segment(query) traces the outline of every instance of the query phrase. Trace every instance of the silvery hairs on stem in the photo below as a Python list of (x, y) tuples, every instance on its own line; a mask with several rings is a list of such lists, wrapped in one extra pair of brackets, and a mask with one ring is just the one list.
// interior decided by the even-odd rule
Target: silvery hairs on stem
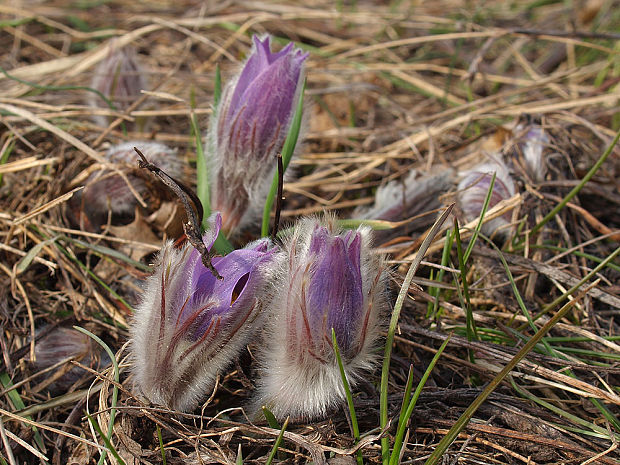
[[(184, 411), (194, 409), (214, 386), (216, 376), (230, 364), (258, 329), (266, 292), (282, 255), (267, 239), (261, 239), (223, 257), (216, 256), (211, 259), (212, 264), (222, 279), (218, 279), (203, 263), (202, 255), (190, 244), (186, 244), (179, 250), (169, 240), (160, 252), (154, 274), (147, 279), (142, 299), (136, 310), (130, 331), (131, 337), (132, 368), (136, 389), (154, 403)], [(209, 252), (221, 228), (221, 216), (217, 213), (209, 218), (210, 227), (202, 239)]]
[(206, 139), (207, 154), (210, 167), (211, 202), (213, 210), (222, 212), (224, 233), (229, 235), (259, 217), (276, 168), (276, 157), (281, 151), (292, 121), (304, 78), (304, 63), (308, 55), (290, 43), (278, 52), (272, 53), (270, 49), (270, 36), (261, 39), (254, 35), (252, 52), (240, 72), (225, 86), (218, 106), (215, 110)]
[(271, 315), (265, 330), (265, 343), (259, 356), (262, 363), (253, 409), (257, 410), (265, 404), (279, 420), (289, 416), (295, 420), (307, 420), (322, 417), (346, 398), (332, 343), (332, 327), (335, 332), (347, 377), (354, 385), (364, 372), (374, 367), (376, 356), (375, 350), (386, 305), (386, 274), (382, 258), (371, 248), (371, 230), (366, 227), (344, 231), (337, 226), (333, 216), (323, 220), (308, 218), (299, 221), (284, 242), (284, 250), (288, 260), (282, 261), (274, 282), (274, 299), (269, 306)]

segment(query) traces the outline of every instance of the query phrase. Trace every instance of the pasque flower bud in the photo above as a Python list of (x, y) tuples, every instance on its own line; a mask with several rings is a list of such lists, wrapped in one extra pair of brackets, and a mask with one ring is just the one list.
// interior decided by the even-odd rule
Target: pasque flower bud
[(48, 373), (45, 380), (41, 379), (46, 385), (48, 390), (55, 395), (65, 392), (83, 378), (89, 378), (88, 373), (84, 369), (72, 365), (69, 360), (73, 360), (96, 370), (102, 365), (109, 362), (107, 355), (101, 349), (90, 337), (74, 329), (65, 327), (56, 327), (51, 330), (35, 343), (35, 355), (34, 368), (38, 371), (51, 367), (57, 364), (63, 360), (67, 360), (67, 363), (57, 368), (55, 372)]
[[(100, 170), (92, 174), (85, 183), (85, 189), (72, 197), (70, 205), (75, 222), (86, 229), (99, 232), (102, 225), (106, 225), (109, 214), (113, 224), (132, 219), (138, 203), (134, 194), (128, 185), (128, 181), (135, 191), (144, 198), (150, 194), (149, 184), (152, 178), (144, 176), (144, 172), (137, 167), (135, 147), (140, 149), (146, 157), (172, 177), (184, 182), (186, 177), (184, 164), (176, 152), (165, 145), (155, 142), (131, 141), (110, 147), (105, 156), (106, 160), (116, 165), (119, 170), (126, 174), (126, 180), (113, 170)], [(166, 189), (159, 182), (155, 181), (153, 186), (161, 187), (160, 191), (165, 193)]]
[[(134, 378), (137, 389), (152, 402), (185, 411), (195, 408), (213, 386), (218, 373), (231, 363), (256, 329), (263, 302), (259, 299), (270, 280), (272, 271), (280, 256), (266, 238), (250, 244), (223, 257), (214, 257), (211, 262), (223, 279), (217, 279), (203, 264), (199, 252), (189, 245), (177, 250), (170, 241), (163, 246), (155, 272), (147, 281), (142, 301), (137, 308), (131, 329)], [(209, 250), (221, 228), (221, 216), (215, 213), (210, 219), (211, 226), (203, 239)]]
[(224, 230), (227, 234), (247, 224), (261, 209), (277, 165), (276, 156), (281, 151), (291, 123), (304, 74), (304, 62), (308, 55), (293, 47), (292, 42), (276, 54), (270, 51), (269, 36), (262, 40), (255, 36), (253, 49), (240, 74), (231, 81), (225, 88), (209, 129), (207, 144), (211, 164), (212, 208), (222, 213)]
[[(466, 221), (472, 221), (479, 217), (491, 184), (493, 173), (497, 173), (487, 211), (491, 209), (501, 201), (511, 197), (516, 193), (514, 182), (508, 168), (502, 162), (494, 162), (481, 164), (461, 174), (461, 179), (458, 186), (458, 204), (465, 217)], [(509, 231), (505, 226), (511, 222), (511, 216), (509, 212), (501, 216), (487, 222), (482, 227), (482, 233), (490, 237), (497, 234), (505, 238)]]
[(520, 124), (515, 128), (516, 142), (518, 149), (518, 153), (523, 155), (523, 164), (529, 177), (535, 182), (540, 182), (545, 179), (546, 169), (545, 161), (543, 156), (545, 147), (549, 145), (550, 139), (543, 129), (539, 124), (534, 123), (526, 125)]
[(394, 222), (402, 221), (419, 215), (420, 217), (408, 222), (404, 225), (390, 230), (376, 231), (374, 236), (380, 241), (399, 234), (407, 233), (429, 227), (434, 221), (433, 215), (420, 215), (425, 212), (431, 211), (441, 206), (440, 196), (454, 187), (455, 180), (454, 170), (447, 168), (442, 168), (431, 173), (421, 173), (416, 170), (412, 170), (402, 179), (392, 180), (377, 188), (373, 205), (360, 207), (356, 209), (353, 216), (360, 219), (375, 220), (382, 220)]
[(370, 229), (362, 227), (354, 231), (340, 231), (332, 218), (323, 223), (315, 219), (305, 219), (297, 224), (292, 235), (284, 245), (289, 260), (284, 264), (276, 285), (275, 297), (271, 306), (272, 316), (266, 331), (268, 341), (263, 353), (263, 368), (255, 406), (267, 405), (277, 418), (310, 419), (323, 416), (346, 397), (332, 343), (332, 327), (335, 333), (347, 377), (354, 384), (360, 377), (363, 371), (371, 368), (375, 359), (373, 351), (379, 335), (384, 299), (385, 274), (381, 257), (373, 253), (370, 244)]
[[(107, 57), (99, 63), (95, 69), (91, 87), (107, 97), (119, 113), (127, 110), (141, 95), (141, 90), (146, 89), (147, 85), (146, 75), (138, 61), (135, 50), (131, 46), (119, 47), (114, 39), (110, 44)], [(92, 107), (96, 107), (109, 109), (108, 104), (99, 96), (93, 93), (89, 93), (89, 103)], [(106, 126), (113, 120), (101, 115), (93, 115), (93, 119), (99, 126)], [(135, 127), (139, 130), (144, 129), (145, 121), (137, 121)]]

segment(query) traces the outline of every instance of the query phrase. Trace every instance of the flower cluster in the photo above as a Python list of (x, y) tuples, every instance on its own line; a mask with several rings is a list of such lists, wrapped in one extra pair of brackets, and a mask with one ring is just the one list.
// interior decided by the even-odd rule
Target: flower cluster
[[(331, 330), (335, 332), (347, 375), (352, 382), (359, 378), (361, 372), (373, 366), (373, 348), (378, 338), (384, 299), (385, 273), (380, 257), (373, 253), (370, 243), (370, 231), (366, 228), (346, 232), (338, 230), (333, 219), (324, 222), (307, 218), (296, 225), (292, 236), (281, 251), (266, 239), (256, 241), (223, 257), (213, 258), (213, 265), (223, 279), (219, 280), (204, 266), (197, 251), (189, 246), (177, 250), (170, 241), (162, 250), (156, 272), (148, 279), (142, 301), (136, 310), (132, 331), (135, 382), (138, 388), (152, 402), (183, 410), (193, 409), (214, 384), (216, 377), (258, 333), (265, 322), (262, 376), (255, 406), (268, 405), (278, 418), (308, 419), (323, 415), (344, 398), (344, 392), (331, 341)], [(209, 250), (221, 228), (221, 216), (217, 214), (211, 218), (211, 228), (203, 239)]]
[[(307, 54), (289, 44), (278, 52), (271, 52), (269, 38), (254, 38), (254, 48), (239, 75), (225, 87), (206, 138), (213, 214), (202, 240), (206, 250), (199, 250), (194, 235), (190, 243), (167, 241), (159, 254), (153, 274), (147, 279), (131, 325), (132, 374), (136, 391), (154, 403), (181, 410), (193, 410), (214, 386), (218, 375), (236, 358), (246, 344), (258, 342), (257, 358), (261, 361), (254, 409), (267, 404), (278, 418), (310, 419), (322, 416), (345, 399), (344, 387), (331, 339), (334, 331), (348, 381), (355, 384), (363, 372), (374, 366), (376, 345), (382, 325), (386, 274), (382, 258), (371, 247), (371, 231), (364, 226), (354, 230), (340, 230), (334, 218), (301, 220), (290, 230), (281, 246), (263, 237), (221, 257), (211, 252), (220, 231), (229, 236), (252, 221), (265, 200), (285, 140), (290, 129), (299, 97)], [(97, 172), (90, 180), (80, 199), (100, 216), (129, 214), (136, 206), (134, 191), (142, 195), (148, 191), (144, 178), (126, 173), (133, 190), (114, 172)], [(129, 77), (139, 75), (126, 51), (114, 50), (96, 73), (102, 76), (94, 85), (123, 109), (123, 101), (134, 99), (138, 83)], [(132, 147), (136, 146), (170, 183), (184, 171), (172, 150), (154, 143), (132, 142), (111, 148), (106, 157), (120, 166), (135, 158)]]

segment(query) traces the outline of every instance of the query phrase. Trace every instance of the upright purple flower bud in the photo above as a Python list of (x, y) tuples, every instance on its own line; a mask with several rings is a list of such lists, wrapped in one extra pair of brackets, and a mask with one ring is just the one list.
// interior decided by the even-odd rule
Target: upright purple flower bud
[(515, 129), (516, 140), (519, 154), (522, 154), (523, 165), (529, 177), (536, 182), (544, 181), (547, 167), (543, 155), (545, 147), (549, 145), (550, 139), (541, 126), (537, 124), (523, 125), (519, 124)]
[[(262, 304), (260, 298), (270, 280), (273, 268), (280, 257), (267, 239), (257, 241), (224, 257), (213, 257), (212, 263), (223, 279), (219, 280), (203, 265), (200, 254), (189, 244), (179, 250), (170, 241), (163, 247), (155, 273), (147, 280), (143, 300), (137, 308), (131, 330), (134, 378), (137, 389), (152, 402), (185, 411), (195, 408), (213, 387), (217, 374), (233, 360), (255, 331)], [(221, 216), (217, 214), (211, 217), (211, 227), (203, 239), (209, 249), (212, 245), (221, 227)]]
[[(516, 192), (514, 183), (507, 167), (502, 162), (481, 164), (461, 174), (461, 179), (458, 186), (458, 204), (465, 217), (466, 221), (472, 221), (479, 217), (492, 180), (493, 172), (497, 173), (487, 212), (501, 201), (512, 197)], [(485, 223), (482, 228), (482, 233), (490, 237), (498, 233), (505, 238), (509, 231), (506, 227), (511, 221), (510, 212)]]
[[(114, 39), (110, 44), (108, 56), (99, 63), (95, 69), (91, 87), (99, 91), (111, 101), (117, 111), (122, 112), (128, 109), (141, 95), (141, 90), (147, 89), (147, 82), (145, 73), (138, 61), (135, 50), (131, 46), (119, 47)], [(92, 107), (109, 109), (108, 104), (94, 93), (89, 93), (89, 103)], [(103, 115), (93, 115), (93, 120), (100, 126), (106, 126), (112, 121)], [(136, 129), (140, 130), (144, 129), (145, 121), (136, 121)]]
[(385, 273), (380, 256), (374, 254), (370, 246), (370, 230), (362, 227), (354, 231), (338, 231), (333, 219), (323, 222), (313, 219), (306, 219), (298, 223), (292, 236), (284, 246), (289, 260), (282, 267), (272, 307), (273, 317), (267, 329), (268, 345), (263, 354), (263, 371), (255, 406), (267, 405), (277, 418), (310, 419), (323, 416), (346, 397), (332, 344), (332, 327), (334, 330), (348, 380), (354, 384), (365, 370), (372, 368), (374, 361), (373, 349), (379, 335), (381, 314), (385, 304), (384, 287)]
[(304, 75), (304, 62), (309, 55), (293, 47), (292, 42), (276, 54), (270, 51), (269, 36), (262, 40), (255, 36), (253, 49), (240, 74), (225, 87), (221, 100), (210, 126), (207, 144), (211, 164), (212, 208), (223, 213), (223, 229), (227, 234), (247, 224), (261, 211), (277, 165), (276, 156), (281, 151), (291, 123)]
[(134, 147), (138, 147), (150, 161), (155, 164), (171, 176), (183, 182), (187, 177), (185, 173), (185, 164), (179, 157), (175, 150), (156, 142), (132, 141), (113, 146), (106, 152), (105, 157), (108, 161), (115, 164), (126, 176), (126, 181), (117, 172), (109, 170), (101, 170), (92, 174), (85, 182), (85, 189), (72, 197), (70, 204), (75, 221), (86, 229), (98, 232), (102, 226), (106, 224), (110, 213), (113, 224), (132, 218), (138, 203), (134, 194), (128, 185), (128, 181), (135, 191), (144, 198), (151, 194), (151, 189), (155, 184), (161, 192), (166, 192), (166, 188), (158, 181), (153, 182), (151, 177), (138, 168), (136, 161), (137, 157)]

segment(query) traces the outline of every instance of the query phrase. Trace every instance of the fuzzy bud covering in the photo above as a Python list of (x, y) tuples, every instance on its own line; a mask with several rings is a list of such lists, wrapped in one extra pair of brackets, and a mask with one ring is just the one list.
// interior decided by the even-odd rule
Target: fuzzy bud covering
[(523, 156), (525, 168), (530, 178), (536, 182), (540, 182), (544, 180), (547, 171), (544, 156), (544, 150), (550, 144), (550, 140), (543, 127), (537, 124), (531, 124), (529, 125), (518, 125), (514, 132), (517, 134), (517, 142), (520, 152)]
[(276, 156), (281, 151), (291, 123), (304, 75), (304, 63), (308, 54), (294, 48), (292, 42), (277, 53), (271, 53), (269, 36), (262, 40), (255, 36), (253, 49), (241, 72), (224, 88), (221, 100), (210, 126), (207, 143), (211, 166), (212, 208), (223, 213), (223, 231), (230, 233), (251, 221), (260, 212), (276, 168)]
[(256, 408), (266, 404), (278, 419), (288, 417), (298, 420), (308, 420), (326, 415), (328, 411), (346, 398), (332, 343), (332, 327), (335, 333), (348, 380), (354, 385), (364, 371), (373, 367), (375, 359), (374, 351), (380, 330), (381, 317), (385, 304), (385, 273), (381, 257), (374, 253), (371, 247), (370, 229), (362, 227), (354, 231), (340, 231), (332, 218), (323, 222), (316, 219), (304, 219), (297, 224), (292, 235), (284, 245), (289, 260), (282, 266), (272, 307), (272, 317), (267, 329), (268, 342), (263, 354), (263, 368), (256, 401)]
[[(503, 163), (484, 163), (462, 173), (458, 188), (458, 204), (465, 217), (466, 221), (474, 221), (480, 214), (491, 183), (493, 173), (497, 173), (487, 212), (500, 202), (513, 196), (516, 192), (515, 185), (509, 170)], [(485, 223), (482, 227), (483, 234), (491, 237), (495, 234), (505, 237), (510, 230), (506, 227), (511, 221), (511, 215), (508, 213)]]
[[(194, 409), (213, 387), (217, 374), (231, 363), (256, 330), (261, 312), (261, 302), (258, 297), (263, 294), (279, 255), (266, 239), (254, 242), (223, 257), (215, 257), (211, 261), (223, 279), (218, 280), (202, 263), (200, 254), (189, 244), (178, 250), (168, 241), (161, 252), (155, 272), (147, 281), (142, 301), (136, 310), (131, 330), (132, 342), (133, 370), (136, 388), (154, 403), (184, 411)], [(204, 237), (205, 244), (210, 249), (220, 229), (221, 217), (216, 213), (210, 219), (211, 227)]]
[[(137, 167), (137, 155), (133, 147), (138, 147), (149, 160), (175, 179), (186, 182), (186, 175), (183, 161), (179, 157), (176, 151), (160, 143), (148, 141), (131, 141), (110, 147), (105, 156), (108, 161), (114, 164), (126, 174), (126, 181), (117, 172), (109, 170), (99, 170), (92, 174), (85, 183), (85, 189), (72, 197), (70, 204), (76, 223), (81, 224), (84, 229), (99, 232), (101, 226), (106, 224), (110, 213), (112, 224), (121, 223), (133, 217), (138, 201), (126, 182), (129, 182), (137, 193), (144, 198), (150, 194), (149, 186), (145, 179), (149, 179), (149, 175), (145, 176), (144, 172)], [(165, 192), (165, 188), (157, 181), (153, 184)]]
[[(90, 87), (99, 91), (110, 100), (118, 112), (122, 112), (128, 109), (141, 95), (141, 90), (147, 89), (146, 74), (139, 62), (134, 48), (129, 46), (119, 47), (114, 39), (110, 42), (108, 56), (97, 65)], [(92, 92), (89, 96), (89, 106), (109, 109), (108, 103)], [(94, 115), (93, 120), (100, 126), (106, 126), (113, 120), (101, 115)], [(145, 121), (140, 121), (136, 123), (137, 129), (143, 129)]]

